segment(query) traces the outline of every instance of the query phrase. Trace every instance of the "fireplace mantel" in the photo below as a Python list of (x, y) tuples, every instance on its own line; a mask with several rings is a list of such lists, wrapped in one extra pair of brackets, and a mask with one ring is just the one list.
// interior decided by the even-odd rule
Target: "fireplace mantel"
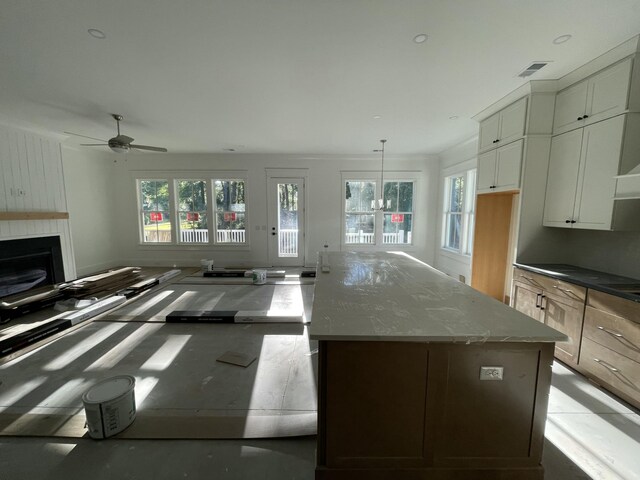
[(23, 211), (21, 212), (0, 212), (0, 221), (32, 220), (50, 220), (69, 219), (69, 213), (67, 212), (35, 211)]

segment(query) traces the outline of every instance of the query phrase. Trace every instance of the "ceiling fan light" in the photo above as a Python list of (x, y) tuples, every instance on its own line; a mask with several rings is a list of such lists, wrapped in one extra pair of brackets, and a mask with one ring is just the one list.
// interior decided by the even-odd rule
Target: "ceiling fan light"
[(130, 149), (128, 145), (119, 145), (109, 144), (110, 149), (114, 152), (117, 153), (121, 154), (129, 152)]

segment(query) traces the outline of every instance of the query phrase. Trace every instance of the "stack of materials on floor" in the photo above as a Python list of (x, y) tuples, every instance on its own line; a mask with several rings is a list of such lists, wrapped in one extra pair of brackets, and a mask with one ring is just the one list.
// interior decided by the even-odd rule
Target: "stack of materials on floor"
[(76, 280), (70, 283), (65, 287), (65, 291), (69, 297), (81, 298), (88, 297), (99, 297), (111, 294), (115, 291), (125, 288), (136, 282), (140, 282), (142, 279), (139, 267), (126, 267), (114, 270), (100, 274)]

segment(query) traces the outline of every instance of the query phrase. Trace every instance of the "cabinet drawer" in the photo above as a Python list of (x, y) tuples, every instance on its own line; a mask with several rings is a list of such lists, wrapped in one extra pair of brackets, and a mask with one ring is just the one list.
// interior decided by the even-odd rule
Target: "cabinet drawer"
[(637, 406), (640, 401), (640, 363), (634, 361), (587, 338), (583, 338), (580, 356), (579, 365), (593, 376), (614, 389), (631, 398)]
[(631, 320), (638, 324), (638, 328), (640, 328), (640, 303), (636, 302), (613, 295), (591, 289), (588, 296), (587, 306), (594, 308), (613, 315)]
[(545, 290), (547, 292), (565, 299), (580, 303), (584, 303), (586, 299), (586, 288), (553, 278), (516, 268), (515, 267), (513, 279), (520, 282)]
[(632, 359), (640, 359), (640, 324), (631, 321), (591, 307), (587, 306), (585, 313), (584, 332), (584, 336), (623, 355)]

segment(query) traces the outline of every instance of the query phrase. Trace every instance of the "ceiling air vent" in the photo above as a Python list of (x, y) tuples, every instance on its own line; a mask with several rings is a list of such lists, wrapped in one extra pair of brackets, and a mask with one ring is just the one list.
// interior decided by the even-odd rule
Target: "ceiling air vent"
[(542, 68), (550, 62), (539, 61), (541, 62), (535, 62), (531, 64), (521, 72), (518, 76), (524, 78), (531, 76)]

